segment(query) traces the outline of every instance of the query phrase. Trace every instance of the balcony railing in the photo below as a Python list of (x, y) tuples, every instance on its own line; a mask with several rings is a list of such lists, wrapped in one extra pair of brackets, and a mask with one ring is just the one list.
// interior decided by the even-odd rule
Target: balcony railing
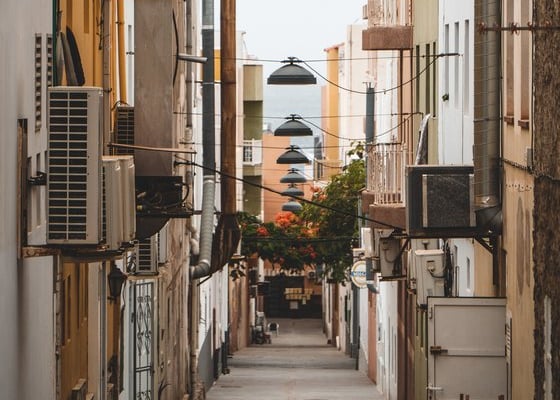
[(373, 192), (374, 200), (374, 204), (380, 205), (395, 204), (405, 205), (405, 169), (409, 159), (410, 155), (406, 147), (399, 143), (380, 143), (372, 146), (368, 152), (368, 170), (372, 172), (368, 175), (367, 189)]
[(262, 164), (262, 140), (250, 139), (252, 140), (243, 140), (243, 165), (248, 166), (253, 166)]

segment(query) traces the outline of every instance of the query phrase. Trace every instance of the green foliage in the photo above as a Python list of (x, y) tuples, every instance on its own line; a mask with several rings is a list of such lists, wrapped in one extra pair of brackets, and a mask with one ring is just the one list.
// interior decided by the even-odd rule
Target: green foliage
[(242, 254), (248, 257), (256, 255), (285, 271), (301, 271), (307, 266), (324, 265), (325, 276), (342, 283), (346, 277), (346, 272), (352, 263), (352, 249), (354, 242), (358, 237), (358, 222), (356, 216), (358, 212), (358, 200), (365, 183), (365, 168), (360, 149), (357, 145), (353, 154), (361, 157), (344, 168), (341, 174), (334, 176), (324, 188), (313, 187), (312, 203), (303, 203), (303, 209), (298, 215), (288, 212), (279, 212), (274, 222), (262, 223), (258, 218), (241, 212), (238, 218), (242, 232)]

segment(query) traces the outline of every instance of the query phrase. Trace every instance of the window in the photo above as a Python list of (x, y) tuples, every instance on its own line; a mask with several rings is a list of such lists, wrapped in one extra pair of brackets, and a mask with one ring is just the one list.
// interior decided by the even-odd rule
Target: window
[(436, 118), (437, 104), (437, 80), (438, 82), (437, 75), (437, 69), (438, 61), (436, 56), (437, 54), (437, 47), (436, 42), (433, 42), (432, 45), (433, 56), (431, 60), (432, 64), (432, 88), (431, 92), (432, 108), (432, 117)]
[(471, 265), (470, 258), (467, 257), (466, 262), (466, 289), (469, 291), (471, 291)]
[[(450, 73), (449, 68), (449, 56), (445, 55), (444, 60), (444, 94), (449, 94), (449, 82), (450, 78), (449, 73)], [(449, 24), (445, 24), (444, 37), (444, 50), (446, 54), (449, 53)]]
[(35, 35), (35, 66), (34, 70), (35, 74), (34, 78), (35, 86), (35, 130), (36, 132), (40, 131), (42, 122), (42, 38), (40, 34)]
[[(459, 56), (455, 56), (454, 59), (454, 103), (455, 107), (459, 107), (459, 82), (460, 72), (459, 68), (460, 58)], [(456, 53), (460, 53), (459, 44), (459, 22), (455, 22), (454, 27), (454, 50)]]
[[(513, 88), (514, 76), (514, 35), (508, 32), (504, 32), (505, 38), (505, 47), (506, 53), (504, 58), (506, 63), (505, 72), (505, 115), (510, 117), (513, 122), (514, 108), (514, 92)], [(514, 12), (513, 8), (514, 4), (514, 0), (507, 0), (506, 11), (506, 19), (505, 24), (508, 25), (514, 21)]]
[(430, 44), (425, 44), (425, 63), (426, 67), (425, 74), (425, 104), (424, 108), (426, 114), (430, 113), (431, 95), (431, 73), (430, 75), (431, 68), (431, 64), (432, 60), (431, 53)]
[(469, 104), (470, 89), (469, 91), (470, 71), (470, 25), (469, 20), (464, 20), (464, 38), (463, 61), (463, 111), (465, 114), (469, 114), (470, 102)]

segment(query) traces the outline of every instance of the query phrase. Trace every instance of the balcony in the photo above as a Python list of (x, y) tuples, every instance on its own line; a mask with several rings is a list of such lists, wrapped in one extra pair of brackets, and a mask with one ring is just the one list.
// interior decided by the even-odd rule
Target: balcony
[(258, 176), (262, 175), (261, 167), (262, 165), (262, 140), (251, 139), (249, 140), (243, 140), (243, 171), (244, 176)]
[(405, 50), (412, 49), (413, 45), (413, 28), (409, 25), (382, 25), (378, 26), (371, 26), (362, 31), (362, 50)]
[[(366, 209), (364, 211), (369, 213), (370, 218), (387, 224), (405, 229), (406, 225), (405, 201), (406, 197), (405, 188), (405, 169), (412, 154), (402, 144), (396, 143), (379, 143), (371, 147), (368, 152), (368, 165), (367, 190), (362, 193), (362, 203)], [(383, 228), (385, 225), (379, 224), (378, 228)]]

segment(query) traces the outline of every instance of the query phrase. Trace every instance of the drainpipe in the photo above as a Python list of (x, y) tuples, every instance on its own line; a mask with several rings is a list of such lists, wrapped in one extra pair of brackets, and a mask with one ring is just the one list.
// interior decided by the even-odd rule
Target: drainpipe
[(214, 223), (215, 193), (215, 144), (215, 112), (214, 79), (215, 75), (214, 68), (214, 0), (203, 0), (202, 34), (203, 56), (207, 58), (207, 62), (203, 65), (203, 85), (202, 90), (203, 102), (203, 190), (200, 235), (200, 252), (198, 265), (191, 267), (190, 272), (191, 280), (211, 275), (212, 238)]
[[(480, 49), (475, 55), (475, 70), (480, 72), (474, 83), (475, 87), (474, 134), (474, 186), (477, 226), (487, 231), (501, 232), (502, 226), (502, 218), (500, 192), (500, 108), (501, 32), (488, 31), (484, 34), (475, 35), (474, 49)], [(484, 21), (487, 25), (501, 24), (501, 9), (499, 0), (492, 0), (488, 1), (477, 1), (475, 5), (475, 16), (477, 23)]]
[[(375, 93), (374, 88), (368, 85), (366, 92), (366, 117), (365, 130), (366, 158), (369, 154), (374, 142), (375, 134)], [(373, 293), (378, 293), (378, 288), (373, 284), (375, 277), (373, 270), (373, 262), (371, 258), (366, 259), (366, 281), (368, 290)], [(372, 171), (367, 170), (368, 163), (366, 161), (366, 188), (367, 186), (367, 178)], [(371, 226), (371, 234), (373, 238), (373, 226)]]

